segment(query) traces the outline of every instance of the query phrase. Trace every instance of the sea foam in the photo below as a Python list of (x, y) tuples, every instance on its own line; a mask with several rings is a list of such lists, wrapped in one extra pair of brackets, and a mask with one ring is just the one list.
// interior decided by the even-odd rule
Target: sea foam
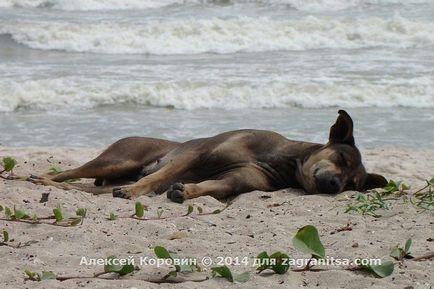
[(321, 83), (309, 82), (300, 83), (284, 81), (269, 81), (261, 83), (241, 81), (222, 82), (190, 81), (185, 80), (175, 81), (146, 82), (140, 81), (115, 81), (88, 79), (76, 77), (49, 79), (14, 81), (8, 80), (0, 81), (0, 111), (13, 111), (19, 109), (62, 109), (94, 107), (109, 104), (130, 103), (161, 107), (172, 107), (182, 109), (195, 109), (206, 108), (210, 109), (271, 108), (296, 106), (312, 108), (331, 107), (417, 107), (434, 108), (434, 76), (422, 76), (409, 80), (397, 79), (389, 83), (370, 83), (366, 81), (360, 81), (352, 83), (325, 82)]
[(256, 4), (262, 6), (275, 6), (282, 5), (291, 7), (298, 10), (307, 11), (336, 11), (359, 6), (374, 5), (387, 5), (391, 4), (402, 5), (406, 5), (432, 3), (431, 0), (408, 0), (404, 1), (400, 0), (0, 0), (0, 7), (15, 8), (30, 8), (53, 9), (71, 11), (117, 10), (142, 9), (160, 8), (173, 5), (197, 4), (200, 5), (233, 5)]
[(267, 51), (321, 49), (326, 48), (347, 49), (377, 47), (406, 48), (434, 46), (434, 23), (417, 20), (411, 20), (397, 15), (387, 19), (372, 17), (358, 20), (308, 16), (297, 20), (275, 20), (264, 17), (260, 18), (243, 17), (233, 18), (149, 20), (143, 23), (112, 23), (106, 22), (85, 24), (56, 21), (49, 21), (6, 23), (0, 27), (0, 33), (10, 34), (15, 41), (32, 48), (46, 50), (61, 50), (71, 52), (83, 52), (117, 54), (154, 54), (159, 55), (182, 54), (252, 52)]

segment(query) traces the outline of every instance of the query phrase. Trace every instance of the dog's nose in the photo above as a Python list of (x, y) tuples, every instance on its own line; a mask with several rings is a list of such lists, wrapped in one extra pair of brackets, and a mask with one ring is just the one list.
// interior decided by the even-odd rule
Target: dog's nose
[(341, 187), (341, 183), (338, 177), (320, 177), (316, 178), (316, 182), (319, 193), (323, 193), (332, 194), (337, 193), (340, 191)]

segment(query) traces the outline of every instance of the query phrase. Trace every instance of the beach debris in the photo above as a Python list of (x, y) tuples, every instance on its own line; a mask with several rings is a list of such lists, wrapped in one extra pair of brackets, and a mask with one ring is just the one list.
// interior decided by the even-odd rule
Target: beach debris
[(179, 232), (175, 232), (168, 236), (168, 240), (174, 240), (186, 238), (189, 235), (186, 232), (182, 231), (177, 231)]
[(42, 193), (41, 198), (39, 202), (39, 203), (43, 203), (48, 202), (50, 193)]
[(352, 231), (353, 227), (352, 229), (352, 225), (351, 223), (347, 223), (347, 225), (337, 229), (329, 233), (332, 235), (335, 234), (339, 232), (348, 231)]

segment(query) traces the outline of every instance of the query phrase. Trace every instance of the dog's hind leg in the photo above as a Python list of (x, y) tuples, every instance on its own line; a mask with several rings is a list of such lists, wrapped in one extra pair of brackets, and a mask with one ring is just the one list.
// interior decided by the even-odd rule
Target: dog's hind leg
[(86, 178), (96, 178), (96, 185), (101, 185), (103, 179), (114, 179), (131, 175), (138, 174), (144, 166), (156, 160), (178, 146), (178, 143), (164, 140), (138, 137), (132, 137), (119, 140), (110, 146), (96, 158), (77, 168), (65, 171), (49, 178), (56, 182), (62, 182), (69, 179)]
[(96, 195), (112, 193), (113, 187), (112, 185), (95, 187), (95, 186), (91, 184), (75, 183), (67, 183), (63, 182), (63, 183), (56, 182), (48, 178), (42, 177), (32, 176), (26, 179), (29, 181), (35, 184), (43, 185), (48, 186), (52, 186), (60, 189), (67, 190), (72, 190), (74, 189), (82, 191)]

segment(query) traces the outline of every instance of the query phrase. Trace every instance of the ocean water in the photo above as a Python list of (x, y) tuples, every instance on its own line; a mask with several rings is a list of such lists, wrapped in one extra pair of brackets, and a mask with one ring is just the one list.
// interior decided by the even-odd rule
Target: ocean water
[(144, 135), (180, 140), (210, 135), (227, 130), (247, 127), (274, 130), (294, 139), (326, 142), (329, 128), (341, 107), (345, 109), (354, 117), (356, 140), (361, 147), (391, 145), (425, 148), (434, 146), (434, 0), (191, 0), (0, 0), (0, 145), (44, 145), (104, 146), (120, 137), (131, 135)]

